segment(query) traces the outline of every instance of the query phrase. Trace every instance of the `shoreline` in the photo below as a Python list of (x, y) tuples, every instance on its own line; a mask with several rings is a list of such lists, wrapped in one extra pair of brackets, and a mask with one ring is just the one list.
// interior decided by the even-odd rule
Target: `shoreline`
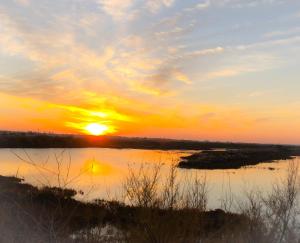
[(125, 137), (117, 136), (99, 136), (83, 135), (53, 134), (29, 132), (18, 132), (0, 131), (0, 148), (106, 148), (129, 149), (168, 150), (200, 150), (223, 149), (235, 149), (258, 148), (266, 148), (274, 146), (278, 146), (298, 150), (300, 151), (300, 146), (294, 145), (258, 144), (260, 143), (243, 143), (208, 141), (185, 140), (181, 140), (162, 138)]

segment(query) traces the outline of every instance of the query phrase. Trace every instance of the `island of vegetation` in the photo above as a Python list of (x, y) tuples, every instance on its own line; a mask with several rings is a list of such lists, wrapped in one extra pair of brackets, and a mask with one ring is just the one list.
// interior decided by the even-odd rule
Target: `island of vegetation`
[(191, 155), (183, 157), (181, 162), (177, 165), (181, 168), (192, 169), (237, 169), (245, 166), (256, 165), (262, 163), (273, 162), (279, 160), (286, 160), (291, 159), (295, 156), (299, 154), (297, 150), (293, 150), (286, 146), (269, 146), (267, 147), (248, 148), (240, 149), (231, 149), (219, 151), (212, 150), (208, 150), (194, 153)]

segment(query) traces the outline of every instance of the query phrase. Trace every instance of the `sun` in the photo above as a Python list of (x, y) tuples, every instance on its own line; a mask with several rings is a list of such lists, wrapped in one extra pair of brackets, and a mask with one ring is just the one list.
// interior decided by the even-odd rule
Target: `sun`
[(92, 124), (88, 124), (85, 128), (85, 129), (89, 134), (97, 136), (106, 134), (109, 130), (109, 127), (107, 125), (95, 123), (90, 123)]

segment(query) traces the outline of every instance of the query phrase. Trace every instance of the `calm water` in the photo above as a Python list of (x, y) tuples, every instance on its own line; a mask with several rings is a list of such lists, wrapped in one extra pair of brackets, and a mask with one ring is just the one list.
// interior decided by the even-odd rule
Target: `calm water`
[[(68, 183), (68, 187), (84, 191), (86, 194), (79, 199), (87, 200), (98, 198), (114, 198), (120, 196), (121, 188), (130, 168), (137, 171), (143, 165), (149, 168), (162, 163), (161, 177), (166, 178), (171, 165), (178, 162), (181, 156), (188, 155), (192, 151), (170, 151), (148, 150), (122, 149), (85, 148), (83, 149), (69, 149), (65, 150), (59, 149), (0, 149), (0, 175), (17, 175), (26, 179), (24, 181), (37, 185), (46, 184), (55, 185)], [(278, 162), (261, 164), (257, 166), (231, 170), (192, 170), (178, 169), (178, 177), (182, 184), (188, 186), (188, 180), (194, 176), (206, 176), (209, 189), (209, 207), (211, 209), (220, 207), (220, 199), (230, 191), (237, 197), (242, 197), (245, 190), (256, 189), (266, 192), (270, 190), (273, 183), (281, 179), (285, 176), (288, 164), (288, 161), (276, 161)], [(57, 170), (61, 172), (59, 179), (56, 174)]]

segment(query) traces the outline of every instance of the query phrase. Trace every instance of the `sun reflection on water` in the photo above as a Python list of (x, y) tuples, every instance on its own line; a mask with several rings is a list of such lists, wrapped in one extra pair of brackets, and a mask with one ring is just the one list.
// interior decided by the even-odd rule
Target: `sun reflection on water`
[(94, 159), (91, 160), (87, 160), (84, 165), (84, 171), (85, 171), (90, 174), (94, 175), (103, 176), (107, 176), (113, 173), (113, 168), (109, 165)]

